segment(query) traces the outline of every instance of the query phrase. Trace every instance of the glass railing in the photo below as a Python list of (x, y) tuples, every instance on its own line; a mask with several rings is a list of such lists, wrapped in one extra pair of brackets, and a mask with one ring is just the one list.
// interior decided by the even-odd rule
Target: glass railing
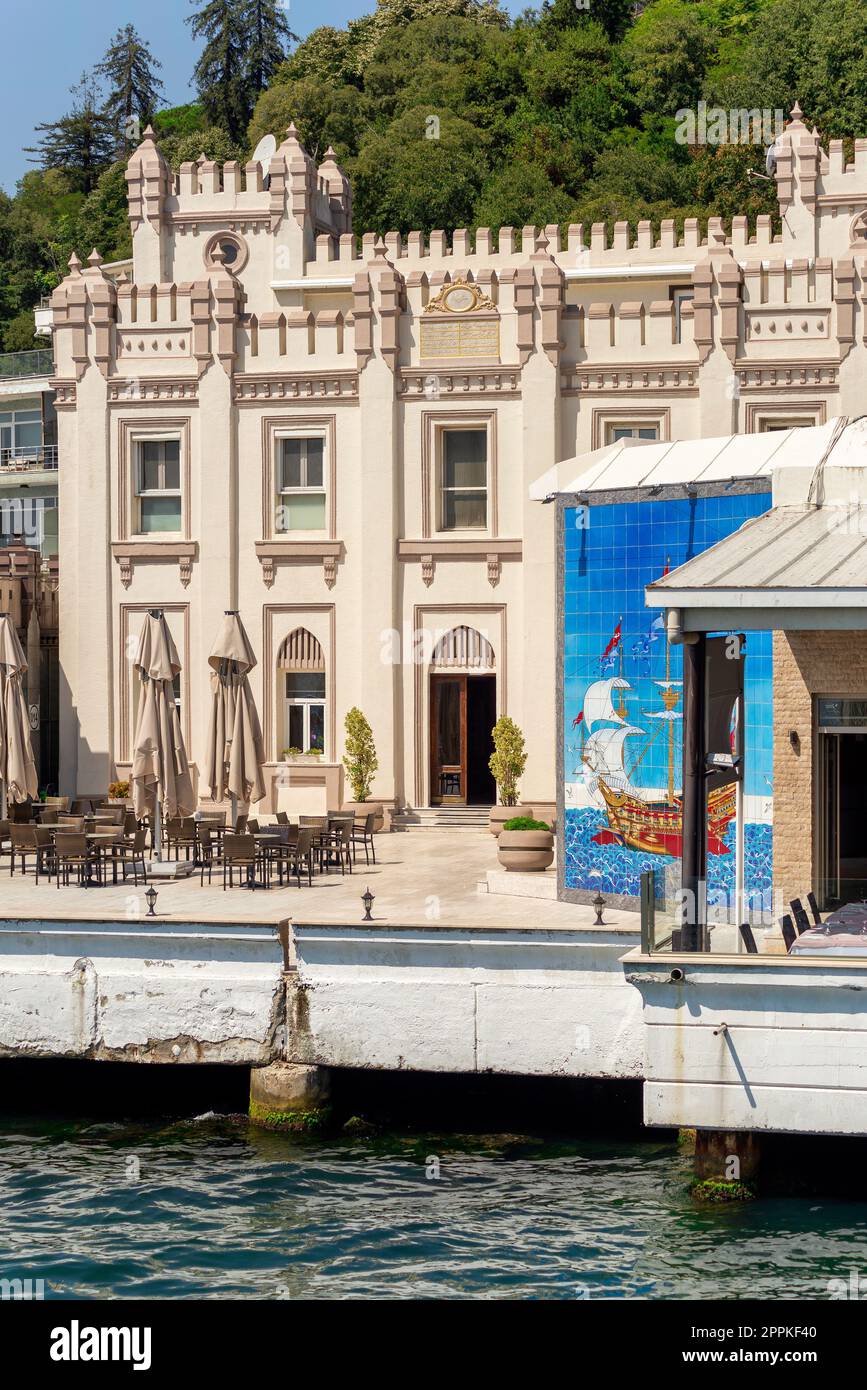
[(641, 941), (644, 954), (678, 954), (695, 950), (714, 955), (763, 955), (792, 958), (849, 956), (867, 961), (867, 877), (816, 881), (798, 897), (791, 897), (791, 891), (775, 888), (744, 902), (700, 885), (698, 906), (692, 894), (683, 890), (669, 870), (647, 870), (641, 876)]
[(35, 349), (18, 352), (0, 353), (0, 379), (34, 377), (54, 374), (53, 352), (49, 349)]

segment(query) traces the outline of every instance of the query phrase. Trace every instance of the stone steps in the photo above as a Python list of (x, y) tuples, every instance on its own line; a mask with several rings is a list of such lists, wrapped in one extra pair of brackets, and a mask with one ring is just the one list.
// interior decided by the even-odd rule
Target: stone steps
[(408, 808), (392, 816), (392, 829), (396, 831), (446, 830), (451, 831), (487, 831), (489, 823), (489, 807), (450, 807)]

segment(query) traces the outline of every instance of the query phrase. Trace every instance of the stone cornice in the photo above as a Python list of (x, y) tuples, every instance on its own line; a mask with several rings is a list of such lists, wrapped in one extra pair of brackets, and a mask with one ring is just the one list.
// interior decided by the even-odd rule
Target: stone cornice
[(634, 391), (642, 393), (698, 391), (699, 367), (697, 363), (682, 365), (670, 363), (642, 363), (583, 364), (565, 368), (561, 374), (561, 390), (564, 395), (595, 392)]
[(233, 377), (234, 400), (237, 405), (256, 404), (273, 400), (308, 402), (315, 399), (343, 400), (358, 403), (358, 371), (339, 369), (292, 373), (288, 371), (235, 373)]
[(295, 540), (276, 537), (255, 542), (255, 552), (262, 566), (263, 581), (268, 588), (273, 587), (276, 565), (280, 563), (305, 562), (322, 562), (324, 582), (330, 590), (336, 582), (338, 564), (345, 552), (344, 542), (334, 539)]
[(444, 396), (451, 397), (517, 394), (521, 391), (521, 366), (463, 369), (454, 367), (413, 368), (403, 368), (398, 379), (398, 395), (409, 398), (417, 397), (435, 400)]
[(191, 582), (193, 561), (198, 558), (198, 542), (177, 537), (157, 541), (152, 538), (138, 537), (111, 543), (112, 557), (119, 563), (121, 582), (128, 589), (132, 581), (135, 563), (173, 562), (179, 564), (181, 585), (186, 588)]

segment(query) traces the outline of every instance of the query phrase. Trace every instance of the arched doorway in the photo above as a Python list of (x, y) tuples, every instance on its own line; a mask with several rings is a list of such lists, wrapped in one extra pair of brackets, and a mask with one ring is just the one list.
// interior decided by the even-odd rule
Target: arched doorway
[(432, 655), (430, 678), (430, 796), (432, 805), (493, 805), (496, 798), (496, 788), (488, 763), (493, 748), (491, 732), (496, 721), (496, 679), (494, 651), (489, 641), (475, 629), (462, 625), (452, 629), (437, 642)]

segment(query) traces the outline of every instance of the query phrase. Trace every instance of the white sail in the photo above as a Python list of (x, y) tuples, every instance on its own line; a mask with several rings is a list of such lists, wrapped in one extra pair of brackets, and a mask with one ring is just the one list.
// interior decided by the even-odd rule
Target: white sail
[(609, 722), (619, 724), (626, 723), (613, 707), (612, 690), (630, 690), (630, 684), (620, 676), (592, 683), (585, 692), (583, 706), (584, 722), (589, 732), (599, 722)]
[(622, 722), (618, 727), (601, 729), (591, 734), (585, 745), (584, 759), (591, 772), (608, 779), (614, 776), (625, 776), (623, 745), (626, 738), (632, 735), (643, 734), (645, 731)]

